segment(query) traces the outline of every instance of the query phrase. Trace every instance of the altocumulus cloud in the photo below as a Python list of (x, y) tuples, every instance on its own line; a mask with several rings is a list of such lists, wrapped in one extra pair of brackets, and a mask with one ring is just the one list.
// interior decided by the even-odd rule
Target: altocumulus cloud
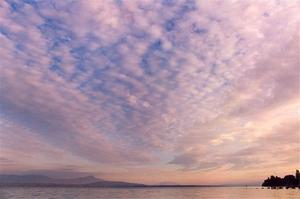
[[(61, 157), (67, 158), (66, 164), (81, 165), (79, 169), (90, 168), (94, 165), (117, 165), (121, 167), (161, 165), (192, 170), (200, 170), (227, 168), (255, 169), (255, 165), (289, 167), (289, 162), (282, 157), (275, 159), (276, 153), (281, 150), (289, 151), (287, 158), (296, 159), (295, 152), (299, 150), (299, 127), (295, 118), (299, 117), (299, 69), (297, 61), (297, 24), (299, 20), (296, 13), (299, 1), (195, 1), (191, 0), (117, 1), (79, 1), (27, 0), (21, 1), (5, 0), (0, 3), (1, 131), (1, 146), (5, 149), (0, 153), (6, 163), (0, 166), (4, 170), (9, 170), (8, 166), (25, 165), (30, 169), (43, 167), (43, 163), (55, 163), (55, 159)], [(267, 150), (257, 156), (254, 152), (264, 145), (270, 147), (288, 131), (293, 140), (279, 143), (272, 153)], [(40, 161), (34, 165), (27, 165), (34, 157), (26, 154), (40, 150)], [(285, 128), (281, 125), (288, 125), (292, 128)], [(34, 148), (29, 143), (36, 143)], [(8, 140), (10, 144), (4, 144)]]

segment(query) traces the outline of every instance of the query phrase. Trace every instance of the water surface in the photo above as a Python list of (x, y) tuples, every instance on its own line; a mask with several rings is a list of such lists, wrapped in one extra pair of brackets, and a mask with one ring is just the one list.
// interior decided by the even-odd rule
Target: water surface
[(216, 199), (263, 199), (285, 199), (300, 198), (300, 189), (287, 189), (276, 190), (264, 189), (252, 187), (248, 188), (242, 187), (214, 187), (212, 188), (0, 188), (0, 198), (3, 199), (199, 199), (203, 198)]

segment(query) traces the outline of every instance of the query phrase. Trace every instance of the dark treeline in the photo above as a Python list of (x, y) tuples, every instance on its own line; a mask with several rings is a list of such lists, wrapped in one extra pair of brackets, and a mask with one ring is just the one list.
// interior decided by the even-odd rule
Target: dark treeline
[(288, 187), (300, 187), (300, 175), (299, 170), (296, 170), (296, 175), (287, 175), (283, 178), (277, 176), (273, 176), (273, 175), (269, 177), (263, 182), (262, 186), (271, 187), (279, 187), (283, 186)]

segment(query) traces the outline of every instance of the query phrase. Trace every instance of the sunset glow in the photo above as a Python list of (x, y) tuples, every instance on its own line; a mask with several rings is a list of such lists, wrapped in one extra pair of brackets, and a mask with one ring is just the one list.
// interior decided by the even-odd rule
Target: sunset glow
[(300, 1), (294, 0), (233, 1), (211, 0), (207, 1), (179, 0), (32, 0), (0, 0), (0, 174), (40, 174), (57, 177), (68, 177), (93, 175), (103, 179), (145, 183), (216, 184), (259, 184), (268, 174), (285, 175), (300, 167), (300, 116), (299, 25)]

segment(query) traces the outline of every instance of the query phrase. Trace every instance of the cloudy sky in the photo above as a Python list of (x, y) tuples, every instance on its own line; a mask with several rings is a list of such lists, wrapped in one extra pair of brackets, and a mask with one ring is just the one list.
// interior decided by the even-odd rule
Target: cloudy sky
[(300, 0), (265, 0), (259, 1), (213, 0), (207, 1), (183, 0), (0, 0), (0, 173), (20, 174), (29, 173), (69, 177), (81, 175), (93, 175), (105, 179), (149, 183), (165, 182), (210, 184), (227, 183), (248, 183), (259, 182), (270, 174), (285, 175), (300, 167), (300, 131), (299, 14)]

